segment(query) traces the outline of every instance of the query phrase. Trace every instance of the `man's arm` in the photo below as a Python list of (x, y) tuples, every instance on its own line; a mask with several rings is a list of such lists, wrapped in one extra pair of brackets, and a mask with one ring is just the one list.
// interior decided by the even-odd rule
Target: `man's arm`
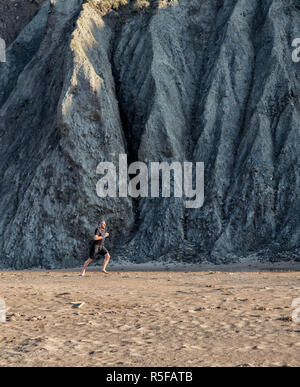
[(99, 229), (97, 230), (96, 228), (94, 238), (95, 241), (103, 239), (99, 231)]
[[(94, 240), (99, 240), (104, 239), (100, 234), (99, 236), (97, 232), (94, 236)], [(104, 236), (105, 238), (109, 236), (109, 233), (105, 233)]]

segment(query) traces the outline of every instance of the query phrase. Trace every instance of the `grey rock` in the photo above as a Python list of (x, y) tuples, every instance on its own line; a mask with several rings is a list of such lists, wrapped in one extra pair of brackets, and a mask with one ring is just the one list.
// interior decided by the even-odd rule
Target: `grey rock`
[[(112, 256), (143, 263), (155, 259), (180, 261), (226, 263), (253, 256), (266, 260), (298, 259), (300, 234), (299, 227), (300, 65), (291, 61), (291, 40), (300, 36), (299, 5), (297, 0), (211, 0), (153, 1), (148, 10), (133, 12), (132, 3), (104, 15), (99, 12), (96, 1), (57, 0), (45, 2), (38, 13), (7, 49), (8, 63), (0, 63), (0, 265), (10, 267), (70, 267), (83, 262), (88, 253), (88, 243), (100, 218), (106, 219), (110, 230), (108, 245)], [(201, 209), (186, 209), (182, 198), (163, 199), (98, 198), (95, 187), (98, 179), (96, 168), (100, 161), (114, 161), (117, 165), (119, 153), (128, 153), (128, 161), (201, 161), (205, 163), (205, 203)]]
[(84, 302), (75, 302), (77, 303), (73, 303), (72, 308), (80, 308), (86, 303)]

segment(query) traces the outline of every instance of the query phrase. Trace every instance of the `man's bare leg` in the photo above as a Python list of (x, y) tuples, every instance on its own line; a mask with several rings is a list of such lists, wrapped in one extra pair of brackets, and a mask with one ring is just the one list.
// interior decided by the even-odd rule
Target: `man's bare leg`
[(104, 264), (103, 265), (102, 272), (107, 273), (106, 268), (107, 265), (110, 259), (110, 254), (108, 253), (106, 253), (105, 256)]
[(94, 260), (90, 258), (88, 258), (84, 264), (81, 274), (81, 276), (84, 276), (86, 271), (87, 266)]

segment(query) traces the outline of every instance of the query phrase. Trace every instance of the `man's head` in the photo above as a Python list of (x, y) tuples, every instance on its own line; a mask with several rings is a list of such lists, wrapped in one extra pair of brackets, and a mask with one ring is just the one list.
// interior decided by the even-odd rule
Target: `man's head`
[(101, 228), (105, 229), (106, 227), (106, 223), (103, 219), (99, 224), (99, 228)]

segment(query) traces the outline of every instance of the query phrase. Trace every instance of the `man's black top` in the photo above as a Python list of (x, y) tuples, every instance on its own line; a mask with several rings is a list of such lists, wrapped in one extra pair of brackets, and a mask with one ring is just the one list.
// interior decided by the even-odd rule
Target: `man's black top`
[[(104, 244), (105, 238), (98, 240), (93, 240), (95, 246), (100, 247), (104, 247)], [(106, 231), (102, 229), (96, 228), (95, 230), (95, 234), (93, 235), (97, 236), (101, 236), (104, 235)]]
[[(93, 259), (92, 260), (100, 258), (98, 257), (100, 256), (105, 256), (108, 252), (108, 251), (104, 246), (104, 244), (105, 238), (98, 240), (93, 240), (93, 242), (90, 249), (89, 258)], [(104, 233), (105, 235), (105, 230), (103, 229), (96, 228), (95, 232), (95, 236), (102, 236)]]

